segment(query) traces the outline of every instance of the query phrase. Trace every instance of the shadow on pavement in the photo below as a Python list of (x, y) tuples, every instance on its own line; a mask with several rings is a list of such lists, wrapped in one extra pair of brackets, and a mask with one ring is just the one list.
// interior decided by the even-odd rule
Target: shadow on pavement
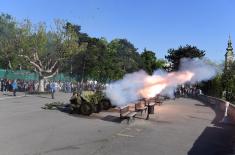
[(121, 121), (120, 117), (109, 115), (106, 116), (102, 118), (101, 119), (101, 120), (106, 121), (117, 123), (121, 123), (122, 119)]
[(69, 104), (59, 107), (57, 107), (58, 110), (67, 114), (71, 116), (76, 117), (88, 119), (99, 119), (105, 121), (117, 123), (121, 123), (123, 121), (120, 119), (121, 118), (113, 115), (106, 115), (104, 116), (97, 113), (93, 113), (89, 116), (84, 115), (77, 113), (75, 113), (71, 114), (70, 111), (71, 113), (69, 106)]
[(233, 137), (231, 134), (232, 130), (226, 127), (227, 128), (213, 127), (207, 127), (196, 141), (191, 149), (188, 153), (188, 155), (228, 155), (233, 153), (233, 147), (232, 143), (233, 141)]
[(193, 105), (197, 106), (208, 107), (208, 105), (195, 104)]
[(43, 96), (37, 95), (37, 97), (49, 99), (53, 99), (52, 98), (51, 96)]
[[(192, 147), (188, 153), (188, 155), (231, 155), (234, 153), (235, 131), (235, 126), (231, 125), (224, 124), (220, 122), (223, 118), (223, 112), (219, 110), (216, 106), (204, 103), (205, 106), (207, 106), (211, 107), (214, 111), (216, 115), (212, 122), (211, 123), (215, 126), (208, 127), (206, 128), (194, 143)], [(202, 106), (204, 105), (199, 105)]]

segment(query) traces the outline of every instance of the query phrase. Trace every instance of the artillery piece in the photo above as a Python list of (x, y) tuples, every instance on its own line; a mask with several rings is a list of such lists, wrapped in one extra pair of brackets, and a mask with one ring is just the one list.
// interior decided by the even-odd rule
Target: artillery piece
[(98, 113), (99, 112), (103, 110), (107, 110), (112, 107), (110, 100), (106, 98), (103, 92), (99, 91), (93, 92), (95, 91), (83, 91), (80, 96), (80, 94), (76, 95), (75, 93), (70, 100), (71, 113), (79, 113), (85, 115), (90, 115), (94, 112)]

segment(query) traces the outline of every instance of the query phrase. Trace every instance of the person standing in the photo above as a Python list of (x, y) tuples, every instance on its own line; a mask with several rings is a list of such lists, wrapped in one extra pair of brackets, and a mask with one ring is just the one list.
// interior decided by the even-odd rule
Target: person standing
[(14, 82), (10, 85), (12, 85), (13, 95), (14, 96), (16, 96), (16, 91), (18, 87), (17, 84), (16, 80), (14, 80)]
[(3, 87), (4, 83), (4, 81), (5, 80), (1, 79), (1, 90), (3, 93), (4, 87), (4, 85)]
[(10, 82), (7, 78), (6, 80), (4, 86), (5, 93), (4, 93), (6, 96), (9, 90), (10, 84)]
[(1, 83), (2, 85), (2, 90), (4, 96), (6, 93), (5, 88), (6, 90), (6, 80), (4, 78)]
[(51, 82), (50, 84), (50, 88), (52, 99), (54, 99), (54, 94), (56, 89), (55, 82)]

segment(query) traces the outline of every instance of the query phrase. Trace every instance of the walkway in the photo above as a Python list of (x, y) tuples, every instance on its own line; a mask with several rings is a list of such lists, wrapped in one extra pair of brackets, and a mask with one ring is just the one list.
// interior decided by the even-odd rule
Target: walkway
[(98, 154), (110, 154), (110, 153), (118, 155), (123, 154), (123, 155), (127, 154), (144, 155), (142, 154), (163, 155), (226, 155), (231, 154), (233, 148), (232, 143), (235, 137), (235, 128), (232, 126), (225, 126), (219, 123), (222, 118), (220, 113), (214, 112), (213, 108), (195, 100), (184, 98), (166, 101), (161, 107), (157, 106), (156, 113), (149, 121), (141, 120), (136, 121), (134, 125), (121, 132), (123, 136), (118, 136)]
[[(222, 126), (213, 118), (220, 119), (218, 114), (211, 108), (198, 101), (184, 98), (166, 101), (162, 106), (156, 106), (156, 114), (150, 116), (150, 120), (138, 119), (133, 123), (128, 125), (124, 122), (122, 123), (116, 122), (118, 114), (111, 112), (104, 112), (87, 117), (76, 115), (72, 115), (54, 110), (44, 110), (40, 108), (45, 104), (54, 101), (48, 96), (43, 96), (39, 97), (34, 96), (15, 98), (4, 100), (0, 100), (0, 155), (77, 155), (127, 155), (186, 155), (227, 155), (232, 152), (231, 147), (231, 143), (233, 139), (234, 127), (230, 126)], [(56, 100), (61, 101), (67, 101), (71, 94), (65, 94), (61, 93), (56, 95)]]

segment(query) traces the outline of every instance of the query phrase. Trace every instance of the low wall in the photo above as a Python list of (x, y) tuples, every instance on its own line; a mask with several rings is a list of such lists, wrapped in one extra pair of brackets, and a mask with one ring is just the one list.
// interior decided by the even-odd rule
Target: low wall
[[(226, 107), (226, 103), (227, 101), (217, 98), (209, 96), (203, 95), (198, 95), (196, 98), (203, 102), (213, 105), (215, 105), (217, 110), (221, 110), (224, 114)], [(233, 122), (231, 123), (235, 123), (235, 106), (233, 104), (229, 104), (228, 113), (228, 115), (229, 119)]]

